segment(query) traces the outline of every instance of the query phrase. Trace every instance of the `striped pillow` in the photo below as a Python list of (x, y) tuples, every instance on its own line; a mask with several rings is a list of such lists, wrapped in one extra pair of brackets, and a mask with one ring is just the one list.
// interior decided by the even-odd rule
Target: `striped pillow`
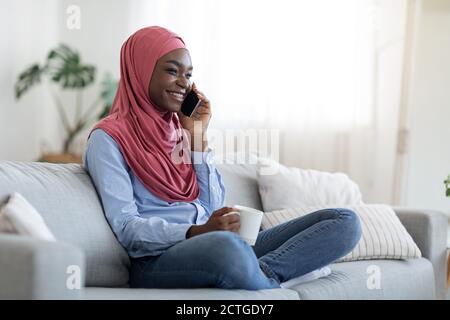
[[(362, 231), (362, 235), (358, 244), (350, 253), (335, 262), (343, 262), (360, 260), (383, 259), (401, 259), (420, 258), (422, 253), (398, 218), (392, 208), (386, 205), (372, 204), (374, 205), (365, 205), (339, 206), (339, 208), (346, 208), (355, 212), (360, 219)], [(262, 225), (263, 230), (267, 229), (292, 219), (326, 208), (332, 208), (329, 206), (324, 206), (320, 207), (299, 207), (291, 209), (275, 210), (264, 214)]]

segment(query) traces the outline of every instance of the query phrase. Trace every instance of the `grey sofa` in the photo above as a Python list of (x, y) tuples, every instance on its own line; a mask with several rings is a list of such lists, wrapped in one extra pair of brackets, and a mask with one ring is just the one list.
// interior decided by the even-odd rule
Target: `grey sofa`
[[(422, 251), (423, 258), (405, 261), (377, 260), (332, 264), (332, 275), (289, 289), (276, 289), (255, 291), (211, 289), (132, 289), (128, 287), (129, 272), (129, 260), (125, 251), (116, 240), (104, 216), (101, 204), (89, 176), (79, 164), (56, 164), (28, 162), (2, 161), (0, 165), (0, 201), (4, 201), (11, 192), (16, 191), (24, 195), (39, 211), (58, 240), (57, 242), (38, 241), (32, 238), (13, 234), (0, 233), (0, 299), (226, 299), (278, 300), (283, 299), (425, 299), (444, 298), (446, 289), (446, 244), (447, 218), (443, 213), (428, 211), (396, 208), (397, 214)], [(222, 164), (217, 166), (222, 174), (227, 190), (226, 205), (240, 204), (262, 209), (258, 192), (255, 167), (251, 165), (228, 165)], [(369, 275), (367, 271), (372, 264), (379, 267), (382, 286), (378, 289), (369, 289), (367, 282)], [(81, 288), (68, 284), (77, 275), (81, 276)]]

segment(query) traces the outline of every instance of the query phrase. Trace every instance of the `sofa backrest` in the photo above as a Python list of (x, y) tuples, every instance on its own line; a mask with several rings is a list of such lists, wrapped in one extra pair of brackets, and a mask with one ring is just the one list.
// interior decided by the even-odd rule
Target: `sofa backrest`
[[(104, 215), (102, 205), (94, 186), (87, 172), (78, 164), (56, 164), (36, 162), (0, 161), (0, 204), (13, 192), (20, 192), (37, 210), (41, 214), (49, 228), (58, 240), (72, 244), (80, 248), (84, 251), (86, 259), (86, 286), (124, 287), (128, 285), (129, 275), (129, 259), (126, 252), (116, 239)], [(216, 164), (222, 177), (226, 190), (226, 196), (225, 205), (231, 206), (238, 204), (262, 210), (256, 177), (256, 166), (247, 164)]]
[(49, 228), (58, 240), (72, 244), (84, 250), (86, 261), (86, 286), (97, 286), (118, 287), (127, 286), (129, 275), (129, 259), (126, 252), (116, 239), (104, 216), (103, 210), (95, 189), (86, 171), (79, 164), (56, 164), (33, 162), (1, 161), (0, 166), (0, 201), (4, 201), (14, 191), (19, 192), (35, 207), (42, 216)]

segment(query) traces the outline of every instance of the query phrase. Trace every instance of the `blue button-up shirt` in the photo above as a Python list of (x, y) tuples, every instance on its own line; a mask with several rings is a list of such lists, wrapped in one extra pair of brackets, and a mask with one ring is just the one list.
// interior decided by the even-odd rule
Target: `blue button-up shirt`
[(83, 159), (83, 166), (90, 176), (101, 199), (106, 217), (112, 229), (118, 240), (127, 251), (130, 256), (135, 258), (150, 255), (159, 255), (171, 246), (185, 239), (187, 230), (193, 225), (206, 223), (212, 213), (224, 206), (225, 190), (221, 176), (213, 162), (212, 150), (208, 148), (205, 152), (191, 152), (193, 166), (195, 170), (200, 191), (199, 197), (192, 202), (179, 202), (169, 203), (159, 198), (147, 190), (131, 170), (124, 159), (117, 144), (114, 139), (101, 129), (96, 129), (91, 133)]

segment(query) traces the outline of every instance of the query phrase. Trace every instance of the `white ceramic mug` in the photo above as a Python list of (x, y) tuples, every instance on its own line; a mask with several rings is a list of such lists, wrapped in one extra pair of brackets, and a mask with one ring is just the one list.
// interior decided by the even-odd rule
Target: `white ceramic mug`
[(240, 215), (240, 228), (238, 232), (241, 238), (247, 242), (248, 244), (253, 246), (256, 242), (259, 232), (262, 221), (263, 216), (263, 212), (253, 208), (238, 205), (232, 206), (239, 211), (234, 211), (226, 214), (236, 214)]

